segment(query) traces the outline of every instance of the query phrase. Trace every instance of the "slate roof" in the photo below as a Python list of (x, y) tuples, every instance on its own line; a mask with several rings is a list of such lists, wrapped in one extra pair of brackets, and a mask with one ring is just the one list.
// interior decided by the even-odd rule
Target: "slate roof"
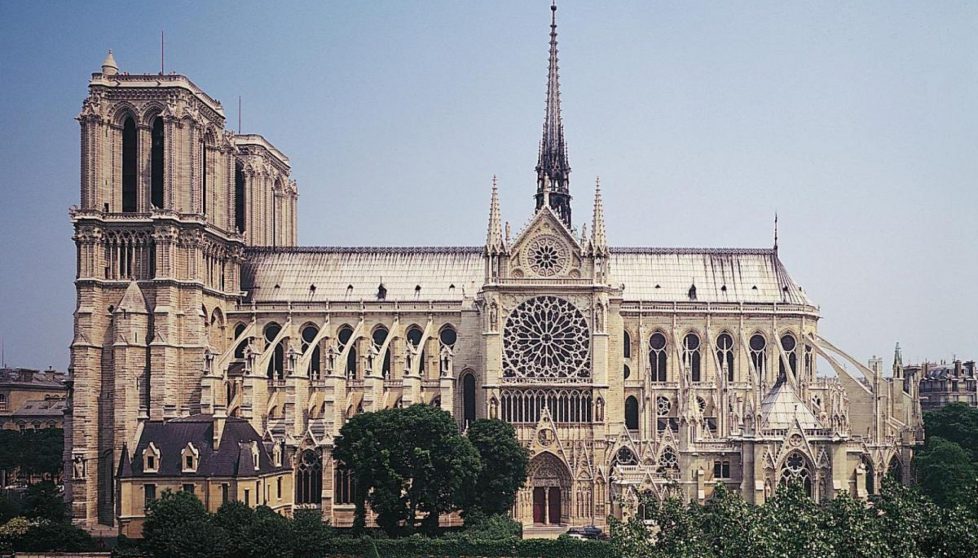
[[(243, 268), (242, 287), (248, 293), (248, 302), (308, 302), (376, 300), (379, 286), (384, 285), (387, 300), (462, 300), (463, 295), (473, 297), (484, 282), (483, 247), (304, 247), (299, 248), (262, 248), (250, 250)], [(815, 306), (800, 287), (792, 280), (773, 249), (701, 249), (617, 248), (611, 250), (611, 284), (624, 284), (624, 299), (628, 301), (690, 302), (690, 287), (695, 286), (696, 301), (744, 303), (785, 303)]]
[[(226, 419), (220, 445), (216, 452), (213, 448), (213, 417), (209, 415), (195, 415), (166, 421), (146, 421), (131, 462), (126, 451), (119, 472), (120, 477), (253, 477), (281, 470), (273, 465), (271, 458), (260, 436), (248, 422), (240, 418), (230, 417)], [(200, 453), (197, 472), (182, 473), (182, 452), (190, 441)], [(151, 442), (161, 452), (158, 473), (143, 473), (143, 453)], [(253, 441), (258, 443), (259, 457), (259, 470), (255, 472), (250, 445)]]
[(63, 382), (68, 379), (65, 373), (52, 370), (42, 371), (33, 369), (19, 368), (0, 368), (0, 385), (5, 385), (28, 386), (38, 388), (45, 388), (68, 391)]
[(821, 427), (813, 412), (801, 401), (787, 382), (781, 381), (763, 398), (760, 408), (763, 427), (771, 429), (787, 429), (794, 426), (796, 419), (802, 429), (816, 429)]

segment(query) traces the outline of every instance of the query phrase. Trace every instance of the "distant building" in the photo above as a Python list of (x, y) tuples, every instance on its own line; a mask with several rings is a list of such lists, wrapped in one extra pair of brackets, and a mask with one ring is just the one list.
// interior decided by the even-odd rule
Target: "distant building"
[[(184, 491), (194, 493), (210, 512), (216, 512), (221, 505), (230, 501), (239, 501), (251, 507), (265, 505), (285, 515), (291, 515), (293, 485), (292, 464), (283, 465), (283, 447), (267, 441), (263, 443), (262, 438), (245, 419), (207, 415), (193, 415), (188, 417), (164, 421), (144, 421), (134, 452), (123, 452), (118, 474), (119, 484), (119, 525), (121, 535), (140, 537), (147, 506), (165, 491)], [(73, 476), (78, 479), (84, 475), (84, 461), (73, 461)]]
[(0, 373), (0, 429), (21, 430), (48, 428), (62, 428), (68, 390), (66, 383), (67, 377), (65, 373), (52, 370), (41, 371), (23, 368), (1, 368)]
[(972, 407), (978, 407), (978, 378), (976, 378), (976, 364), (974, 360), (965, 362), (957, 359), (950, 363), (943, 362), (939, 363), (925, 362), (921, 364), (908, 365), (904, 368), (906, 377), (918, 379), (919, 392), (921, 409), (925, 412), (939, 409), (951, 403), (964, 403)]

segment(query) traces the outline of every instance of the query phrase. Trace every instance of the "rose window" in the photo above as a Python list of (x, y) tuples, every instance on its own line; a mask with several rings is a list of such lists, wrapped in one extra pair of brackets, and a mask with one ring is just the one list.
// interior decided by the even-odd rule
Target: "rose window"
[(671, 403), (669, 399), (663, 396), (658, 396), (656, 400), (656, 410), (658, 416), (667, 416), (671, 409)]
[(546, 277), (555, 275), (563, 271), (567, 264), (569, 258), (568, 250), (564, 243), (555, 237), (546, 235), (533, 238), (528, 244), (526, 253), (528, 257), (530, 267), (536, 274)]
[(505, 376), (512, 377), (553, 379), (560, 378), (580, 378), (589, 376), (588, 360), (590, 339), (587, 323), (582, 313), (567, 300), (551, 296), (541, 296), (524, 301), (512, 311), (506, 320), (504, 338)]

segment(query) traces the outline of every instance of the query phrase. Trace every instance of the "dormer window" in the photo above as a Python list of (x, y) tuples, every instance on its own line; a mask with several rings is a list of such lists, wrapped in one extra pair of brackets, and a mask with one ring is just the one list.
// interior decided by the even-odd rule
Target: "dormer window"
[(152, 441), (143, 452), (143, 473), (157, 473), (159, 470), (159, 466), (161, 455), (159, 450)]
[(280, 444), (275, 444), (273, 448), (272, 456), (274, 465), (277, 467), (282, 467), (282, 449)]
[(254, 466), (254, 470), (256, 471), (260, 470), (260, 457), (258, 443), (257, 441), (253, 441), (251, 447)]
[(192, 442), (189, 442), (185, 448), (181, 451), (182, 473), (194, 473), (197, 471), (199, 463), (199, 450), (194, 446)]

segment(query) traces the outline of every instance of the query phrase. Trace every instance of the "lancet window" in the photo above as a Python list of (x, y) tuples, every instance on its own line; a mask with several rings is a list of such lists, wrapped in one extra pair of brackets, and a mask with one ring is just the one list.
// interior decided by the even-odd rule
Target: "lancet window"
[(649, 344), (649, 357), (651, 381), (659, 382), (663, 382), (667, 381), (667, 363), (666, 338), (664, 334), (660, 332), (656, 332), (650, 337)]
[(577, 389), (532, 389), (526, 390), (508, 389), (501, 392), (501, 400), (502, 418), (508, 422), (515, 423), (526, 423), (535, 424), (541, 419), (544, 408), (548, 410), (552, 419), (558, 423), (591, 423), (593, 418), (592, 405), (592, 396), (590, 391)]

